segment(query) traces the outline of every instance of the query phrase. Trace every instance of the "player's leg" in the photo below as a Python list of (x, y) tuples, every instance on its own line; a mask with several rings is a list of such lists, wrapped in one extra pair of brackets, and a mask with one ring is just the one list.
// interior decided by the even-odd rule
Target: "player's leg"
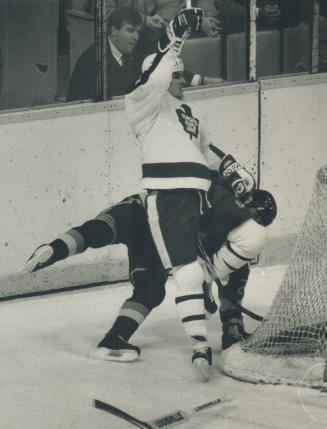
[(173, 274), (176, 285), (176, 305), (185, 331), (192, 344), (194, 352), (192, 361), (203, 379), (208, 379), (211, 362), (211, 349), (208, 344), (202, 286), (203, 278), (203, 271), (197, 257), (197, 237), (203, 201), (198, 191), (194, 190), (172, 190), (149, 194), (146, 203), (150, 227), (154, 241), (165, 269), (174, 267)]
[(213, 266), (208, 272), (207, 263), (212, 267), (212, 257), (225, 243), (228, 235), (230, 231), (244, 222), (251, 218), (251, 213), (246, 207), (238, 205), (235, 199), (235, 195), (218, 180), (212, 184), (208, 195), (209, 200), (212, 205), (210, 209), (205, 215), (201, 217), (199, 240), (199, 253), (202, 261), (205, 274), (205, 279), (203, 283), (204, 301), (206, 311), (208, 316), (216, 312), (218, 308), (213, 295), (212, 288), (212, 275), (209, 271), (213, 271)]
[(223, 335), (222, 336), (222, 348), (226, 349), (234, 343), (243, 340), (247, 335), (245, 330), (241, 312), (233, 302), (241, 304), (244, 294), (244, 288), (249, 275), (249, 265), (250, 261), (258, 256), (262, 249), (266, 238), (266, 228), (251, 219), (250, 219), (231, 231), (227, 236), (227, 241), (223, 244), (221, 248), (214, 256), (214, 269), (219, 279), (222, 279), (221, 284), (218, 285), (220, 302), (220, 317), (222, 324)]
[(266, 228), (275, 218), (277, 211), (277, 207), (273, 197), (269, 192), (262, 190), (253, 190), (253, 201), (250, 208), (241, 206), (235, 201), (235, 197), (219, 183), (215, 183), (212, 187), (209, 194), (213, 207), (202, 220), (201, 225), (202, 238), (201, 245), (205, 252), (213, 257), (215, 275), (224, 286), (219, 286), (219, 295), (221, 303), (220, 310), (220, 315), (223, 326), (223, 349), (246, 336), (243, 323), (241, 312), (232, 302), (241, 303), (244, 293), (244, 288), (249, 275), (249, 262), (258, 256), (264, 246), (266, 235)]
[(112, 326), (99, 343), (94, 357), (98, 359), (118, 361), (133, 361), (137, 359), (141, 352), (139, 348), (129, 342), (130, 339), (146, 318), (154, 308), (161, 304), (165, 296), (165, 285), (167, 278), (167, 273), (160, 267), (153, 267), (153, 269), (134, 269), (131, 275), (131, 280), (134, 287), (133, 292), (131, 297), (124, 301)]
[(222, 338), (222, 348), (223, 350), (229, 347), (233, 344), (246, 338), (250, 335), (245, 331), (242, 313), (237, 304), (241, 305), (244, 296), (245, 288), (250, 272), (249, 264), (247, 264), (230, 274), (228, 282), (226, 286), (218, 285), (218, 289), (220, 305), (219, 311), (220, 319), (222, 323), (222, 329), (223, 333)]
[(197, 260), (193, 262), (173, 270), (174, 279), (176, 284), (176, 296), (175, 300), (177, 307), (184, 329), (192, 344), (193, 350), (192, 362), (204, 382), (210, 378), (210, 368), (212, 364), (212, 352), (208, 340), (202, 285), (204, 278), (203, 269)]
[(48, 244), (41, 245), (36, 249), (26, 263), (25, 268), (27, 271), (32, 272), (48, 267), (57, 262), (72, 256), (84, 252), (88, 247), (99, 248), (110, 244), (114, 244), (116, 234), (116, 224), (114, 218), (112, 217), (110, 209), (100, 214), (95, 218), (87, 221), (82, 225), (72, 228)]

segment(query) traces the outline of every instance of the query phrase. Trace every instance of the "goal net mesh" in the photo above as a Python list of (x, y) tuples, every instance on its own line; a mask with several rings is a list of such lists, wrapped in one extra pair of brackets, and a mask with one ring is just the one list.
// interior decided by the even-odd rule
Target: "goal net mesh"
[(325, 386), (326, 372), (327, 292), (327, 164), (318, 171), (313, 192), (302, 228), (298, 236), (296, 245), (277, 294), (265, 319), (249, 339), (237, 344), (223, 352), (222, 362), (223, 370), (227, 374), (239, 379), (250, 382), (277, 383), (312, 386)]

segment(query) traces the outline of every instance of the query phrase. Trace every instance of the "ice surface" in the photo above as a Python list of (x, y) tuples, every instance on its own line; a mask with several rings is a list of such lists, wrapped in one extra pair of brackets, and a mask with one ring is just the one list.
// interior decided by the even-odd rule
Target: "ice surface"
[[(199, 383), (190, 362), (192, 352), (179, 321), (174, 303), (174, 283), (170, 280), (167, 285), (167, 296), (163, 304), (151, 314), (142, 327), (133, 337), (133, 343), (141, 347), (142, 353), (138, 362), (128, 363), (98, 361), (91, 357), (98, 342), (110, 327), (124, 299), (129, 296), (132, 287), (127, 284), (115, 285), (0, 303), (1, 340), (0, 357), (1, 392), (0, 427), (7, 429), (122, 429), (134, 428), (130, 424), (116, 417), (93, 408), (92, 401), (96, 398), (110, 403), (143, 420), (154, 418), (179, 408), (186, 409), (223, 395), (227, 395), (233, 398), (232, 404), (212, 409), (197, 415), (180, 427), (187, 429), (252, 429), (259, 428), (280, 429), (327, 428), (327, 394), (307, 389), (300, 389), (288, 386), (271, 386), (255, 385), (239, 382), (222, 374), (219, 369), (221, 327), (216, 314), (209, 322), (210, 339), (214, 349), (214, 366), (212, 380), (208, 383)], [(285, 267), (253, 268), (247, 288), (245, 304), (252, 310), (265, 314), (280, 283)], [(246, 328), (251, 331), (258, 323), (245, 317)]]

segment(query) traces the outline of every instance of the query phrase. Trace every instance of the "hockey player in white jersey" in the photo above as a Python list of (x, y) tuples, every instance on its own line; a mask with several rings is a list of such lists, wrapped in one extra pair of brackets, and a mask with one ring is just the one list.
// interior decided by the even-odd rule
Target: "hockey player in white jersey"
[(164, 267), (172, 270), (176, 284), (176, 302), (184, 328), (192, 343), (194, 351), (192, 361), (197, 370), (208, 378), (211, 364), (211, 349), (208, 343), (203, 302), (201, 297), (204, 275), (197, 257), (197, 239), (200, 217), (205, 211), (207, 206), (206, 194), (211, 182), (210, 169), (217, 170), (228, 182), (239, 198), (246, 199), (255, 184), (252, 175), (239, 165), (231, 155), (225, 153), (210, 143), (200, 118), (189, 104), (183, 101), (183, 87), (185, 83), (182, 72), (183, 64), (178, 55), (184, 42), (191, 33), (200, 30), (203, 12), (197, 8), (189, 8), (183, 10), (169, 23), (158, 44), (158, 51), (144, 62), (142, 75), (125, 97), (126, 112), (132, 131), (142, 148), (142, 162), (143, 186), (149, 193), (146, 202), (147, 213), (152, 235)]

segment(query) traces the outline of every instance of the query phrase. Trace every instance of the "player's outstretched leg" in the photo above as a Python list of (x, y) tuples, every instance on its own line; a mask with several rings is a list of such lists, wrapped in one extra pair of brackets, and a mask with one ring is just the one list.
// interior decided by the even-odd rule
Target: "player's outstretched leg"
[(113, 330), (110, 330), (105, 336), (99, 343), (96, 351), (94, 355), (96, 359), (104, 360), (115, 361), (129, 362), (134, 361), (139, 357), (140, 353), (140, 348), (131, 344), (120, 336)]

